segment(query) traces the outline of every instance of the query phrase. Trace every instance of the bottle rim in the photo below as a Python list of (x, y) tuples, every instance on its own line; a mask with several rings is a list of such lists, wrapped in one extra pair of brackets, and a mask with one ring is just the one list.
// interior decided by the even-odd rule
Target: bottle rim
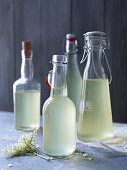
[(66, 34), (66, 39), (72, 38), (76, 39), (77, 35), (76, 37), (76, 34), (73, 34), (69, 33), (71, 34)]
[(88, 40), (89, 39), (93, 39), (95, 40), (98, 39), (96, 40), (100, 39), (105, 40), (106, 38), (106, 34), (104, 32), (98, 31), (92, 31), (90, 32), (86, 32), (88, 33), (83, 34), (85, 39)]
[(53, 63), (58, 63), (67, 64), (68, 63), (67, 56), (65, 55), (53, 55), (52, 60)]

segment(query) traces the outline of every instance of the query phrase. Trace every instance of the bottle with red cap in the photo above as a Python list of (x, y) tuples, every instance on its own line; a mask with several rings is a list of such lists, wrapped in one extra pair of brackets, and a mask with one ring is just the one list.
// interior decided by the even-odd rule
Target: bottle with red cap
[(13, 89), (14, 106), (15, 122), (15, 128), (20, 130), (33, 131), (34, 129), (38, 129), (40, 126), (40, 90), (41, 88), (40, 83), (37, 82), (33, 77), (33, 64), (32, 59), (31, 42), (22, 42), (22, 55), (21, 74), (21, 78), (14, 82)]
[(78, 65), (77, 60), (77, 58), (78, 54), (77, 56), (78, 49), (77, 38), (75, 34), (66, 34), (66, 52), (65, 52), (67, 56), (68, 60), (67, 78), (67, 85), (68, 97), (72, 100), (76, 107), (76, 121), (78, 121), (79, 110), (80, 102), (81, 92), (82, 80)]

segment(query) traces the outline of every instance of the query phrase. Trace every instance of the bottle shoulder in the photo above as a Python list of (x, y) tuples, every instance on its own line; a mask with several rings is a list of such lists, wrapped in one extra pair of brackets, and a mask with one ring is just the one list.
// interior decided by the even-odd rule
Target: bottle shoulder
[(43, 106), (43, 110), (47, 108), (45, 107), (55, 107), (56, 110), (60, 105), (61, 109), (63, 109), (67, 106), (73, 107), (71, 108), (75, 110), (75, 106), (71, 99), (69, 97), (65, 96), (66, 97), (62, 96), (57, 96), (59, 97), (49, 97), (45, 102)]
[(40, 90), (41, 86), (39, 82), (38, 82), (34, 79), (25, 79), (21, 78), (17, 80), (16, 80), (13, 85), (13, 90), (17, 91), (24, 90)]
[(73, 70), (69, 70), (68, 68), (67, 73), (66, 79), (67, 81), (67, 85), (70, 81), (72, 84), (78, 83), (76, 84), (82, 84), (82, 78), (79, 70), (74, 71), (76, 70), (75, 69)]
[(67, 78), (69, 76), (73, 76), (79, 79), (82, 79), (81, 75), (78, 64), (73, 65), (75, 64), (71, 63), (69, 63), (71, 64), (68, 64), (67, 73)]

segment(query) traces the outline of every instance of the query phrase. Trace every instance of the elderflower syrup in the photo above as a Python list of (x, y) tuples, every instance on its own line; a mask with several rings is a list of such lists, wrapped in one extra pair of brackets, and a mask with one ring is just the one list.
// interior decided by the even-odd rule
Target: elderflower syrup
[(15, 117), (16, 125), (17, 130), (19, 127), (25, 130), (37, 129), (39, 128), (40, 116), (40, 105), (39, 107), (40, 99), (40, 92), (36, 91), (27, 91), (25, 92), (17, 92), (13, 95), (15, 95), (15, 107), (14, 109), (16, 113)]
[(29, 42), (23, 42), (22, 45), (23, 48), (22, 53), (22, 59), (21, 74), (21, 78), (16, 81), (13, 86), (13, 91), (14, 105), (15, 123), (15, 128), (20, 130), (33, 131), (34, 129), (38, 129), (40, 126), (40, 85), (33, 77), (33, 66), (31, 48), (31, 43)]
[(74, 152), (76, 147), (76, 110), (74, 105), (72, 101), (68, 98), (67, 94), (66, 81), (66, 70), (67, 60), (66, 56), (62, 55), (54, 55), (52, 60), (53, 64), (53, 68), (51, 89), (50, 97), (46, 100), (43, 106), (43, 148), (45, 153), (52, 156), (63, 156), (68, 155)]
[(112, 119), (111, 109), (110, 98), (109, 90), (108, 79), (89, 79), (87, 80), (86, 81), (85, 102), (85, 106), (86, 106), (85, 110), (83, 114), (80, 111), (79, 116), (78, 137), (79, 139), (84, 141), (91, 140), (95, 140), (109, 138), (113, 136)]

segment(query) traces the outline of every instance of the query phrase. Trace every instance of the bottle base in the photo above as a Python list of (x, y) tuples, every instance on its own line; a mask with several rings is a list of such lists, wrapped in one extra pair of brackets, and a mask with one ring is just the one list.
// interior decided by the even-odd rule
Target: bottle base
[(91, 137), (87, 138), (89, 137), (83, 137), (85, 136), (81, 137), (83, 136), (77, 136), (77, 138), (80, 142), (85, 143), (94, 142), (98, 140), (102, 140), (111, 139), (115, 136), (113, 134), (108, 136), (103, 137), (105, 136), (101, 137)]
[(45, 151), (44, 152), (46, 155), (56, 157), (64, 157), (70, 155), (74, 153), (76, 148), (75, 149), (67, 153), (63, 153), (59, 154), (49, 153)]
[(27, 131), (31, 132), (30, 131), (38, 130), (40, 127), (15, 127), (16, 130)]

